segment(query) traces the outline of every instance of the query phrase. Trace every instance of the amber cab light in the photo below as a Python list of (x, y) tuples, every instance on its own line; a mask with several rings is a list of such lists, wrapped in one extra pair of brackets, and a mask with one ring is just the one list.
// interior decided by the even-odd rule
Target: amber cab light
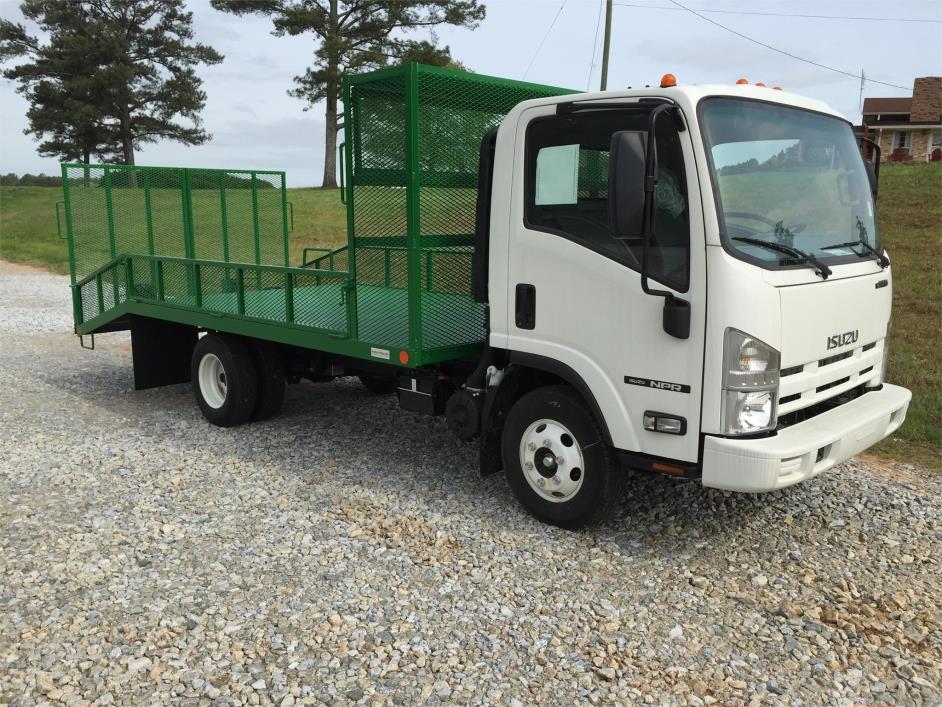
[(670, 73), (666, 73), (661, 77), (660, 87), (664, 88), (669, 87), (675, 87), (677, 84), (676, 77)]
[(760, 87), (766, 87), (766, 85), (762, 82), (757, 82), (755, 85), (755, 86)]
[(741, 78), (736, 81), (736, 85), (741, 85), (748, 84), (748, 80), (744, 78)]
[(772, 90), (782, 91), (782, 88), (779, 86), (774, 86)]

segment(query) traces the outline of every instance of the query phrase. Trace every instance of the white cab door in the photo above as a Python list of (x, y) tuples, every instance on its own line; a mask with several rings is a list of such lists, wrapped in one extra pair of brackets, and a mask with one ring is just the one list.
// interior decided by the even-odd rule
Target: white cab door
[[(690, 337), (682, 340), (666, 334), (662, 326), (663, 298), (641, 292), (639, 240), (614, 240), (608, 228), (608, 151), (613, 131), (647, 129), (647, 111), (596, 111), (557, 116), (554, 106), (525, 110), (517, 127), (508, 243), (506, 339), (509, 349), (545, 357), (566, 365), (582, 378), (596, 399), (616, 448), (690, 462), (698, 461), (706, 295), (703, 220), (697, 176), (690, 135), (665, 114), (658, 118), (658, 206), (654, 243), (649, 253), (651, 287), (670, 290), (691, 305)], [(643, 430), (643, 417), (647, 410), (684, 419), (686, 433), (678, 435)], [(532, 321), (518, 310), (522, 301), (525, 310), (532, 294)]]

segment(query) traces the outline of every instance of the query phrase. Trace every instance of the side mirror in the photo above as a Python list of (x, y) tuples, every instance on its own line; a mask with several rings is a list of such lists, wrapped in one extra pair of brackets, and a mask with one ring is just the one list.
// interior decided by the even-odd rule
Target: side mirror
[(644, 185), (647, 133), (643, 131), (618, 131), (612, 135), (609, 157), (609, 193), (608, 197), (610, 229), (613, 235), (618, 237), (641, 236), (643, 232), (645, 197)]
[(865, 159), (864, 164), (868, 178), (872, 195), (875, 201), (878, 194), (878, 175), (874, 163)]

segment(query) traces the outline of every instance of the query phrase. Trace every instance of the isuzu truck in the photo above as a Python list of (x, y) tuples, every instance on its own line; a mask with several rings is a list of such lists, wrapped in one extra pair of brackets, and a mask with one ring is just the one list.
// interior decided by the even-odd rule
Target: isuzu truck
[(350, 77), (345, 81), (341, 196), (347, 209), (347, 245), (336, 250), (306, 249), (299, 262), (290, 263), (291, 206), (281, 172), (64, 165), (65, 235), (69, 244), (76, 334), (83, 336), (130, 329), (137, 389), (191, 381), (201, 410), (211, 424), (233, 426), (275, 415), (287, 384), (356, 375), (375, 393), (394, 393), (405, 410), (445, 416), (447, 427), (463, 440), (477, 440), (482, 475), (502, 471), (521, 504), (542, 521), (573, 528), (598, 520), (618, 501), (630, 468), (697, 480), (705, 486), (744, 492), (769, 491), (810, 479), (893, 433), (904, 421), (911, 392), (885, 382), (893, 271), (881, 243), (874, 211), (880, 153), (858, 145), (848, 120), (822, 102), (761, 85), (683, 85), (667, 74), (657, 87), (587, 93), (411, 64)]

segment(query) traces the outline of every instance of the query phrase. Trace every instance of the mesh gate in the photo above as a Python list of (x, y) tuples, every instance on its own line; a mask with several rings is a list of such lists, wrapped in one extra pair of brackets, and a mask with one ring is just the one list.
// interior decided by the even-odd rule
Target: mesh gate
[[(134, 283), (135, 296), (156, 295), (159, 274), (154, 256), (264, 265), (288, 266), (288, 225), (284, 172), (195, 169), (106, 165), (63, 164), (62, 169), (72, 284), (80, 283), (113, 260), (126, 255), (146, 256), (130, 259), (131, 267), (110, 267), (98, 278), (74, 289), (76, 324), (87, 321), (127, 299), (127, 279)], [(187, 283), (191, 295), (200, 288), (190, 273)], [(218, 290), (228, 286), (222, 277)]]
[(567, 90), (427, 66), (411, 64), (348, 78), (344, 87), (346, 158), (345, 172), (349, 175), (348, 220), (349, 228), (349, 271), (356, 276), (358, 332), (361, 339), (385, 342), (410, 352), (416, 363), (430, 363), (479, 346), (485, 338), (484, 309), (472, 297), (471, 269), (480, 143), (489, 129), (497, 125), (516, 104), (528, 99), (565, 94)]

